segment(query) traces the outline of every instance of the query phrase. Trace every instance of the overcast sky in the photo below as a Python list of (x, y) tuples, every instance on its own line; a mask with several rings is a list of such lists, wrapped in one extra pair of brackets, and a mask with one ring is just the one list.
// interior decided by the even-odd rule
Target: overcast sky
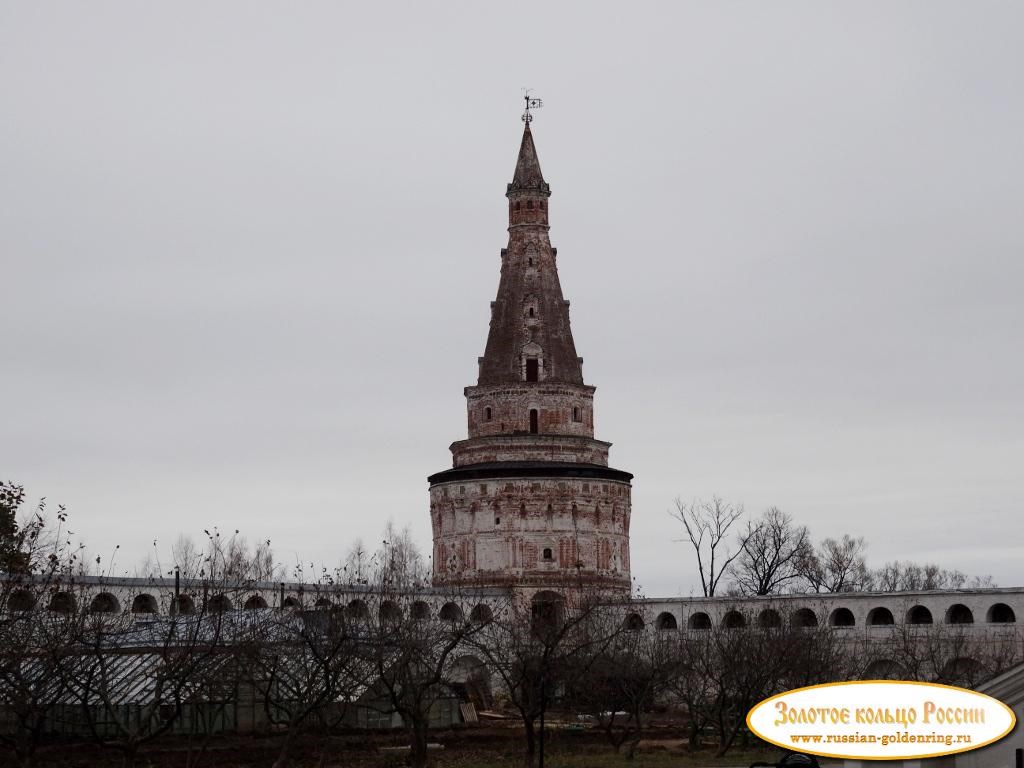
[(648, 595), (690, 595), (696, 584), (694, 561), (668, 511), (674, 500), (719, 495), (756, 513), (776, 504), (821, 538), (849, 533), (866, 537), (870, 564), (910, 558), (993, 576), (1003, 587), (1024, 585), (1024, 306), (1024, 5), (1009, 2), (747, 3), (271, 3), (0, 2), (0, 330), (2, 341), (0, 475), (71, 509), (76, 533), (96, 555), (121, 545), (116, 571), (131, 571), (153, 545), (215, 525), (272, 541), (280, 560), (337, 562), (355, 536), (374, 543), (388, 518), (408, 526), (429, 553), (428, 475), (450, 466), (449, 443), (466, 436), (464, 386), (474, 383), (507, 234), (505, 190), (519, 145), (522, 86), (544, 99), (533, 132), (551, 190), (551, 234), (587, 382), (596, 386), (596, 436), (612, 442), (611, 465), (633, 472), (632, 573)]

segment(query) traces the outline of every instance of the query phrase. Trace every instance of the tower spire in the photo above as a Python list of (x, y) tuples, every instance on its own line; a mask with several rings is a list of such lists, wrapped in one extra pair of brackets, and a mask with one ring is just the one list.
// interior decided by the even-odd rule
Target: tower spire
[(529, 121), (525, 125), (512, 182), (508, 189), (508, 193), (531, 190), (542, 193), (547, 197), (550, 193), (550, 189), (543, 177)]
[(533, 117), (531, 110), (542, 107), (544, 103), (538, 98), (530, 98), (529, 90), (524, 89), (525, 110), (522, 116), (524, 131), (512, 183), (508, 187), (507, 196), (514, 192), (523, 192), (531, 190), (547, 196), (551, 193), (543, 177), (531, 131), (531, 124)]

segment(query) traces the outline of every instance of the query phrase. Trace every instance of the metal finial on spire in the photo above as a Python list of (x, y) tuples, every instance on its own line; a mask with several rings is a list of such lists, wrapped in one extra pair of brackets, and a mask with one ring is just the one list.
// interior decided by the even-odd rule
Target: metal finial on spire
[(531, 98), (529, 89), (524, 89), (525, 110), (522, 116), (522, 121), (528, 125), (533, 119), (533, 117), (530, 110), (543, 107), (543, 103), (541, 99), (537, 98)]

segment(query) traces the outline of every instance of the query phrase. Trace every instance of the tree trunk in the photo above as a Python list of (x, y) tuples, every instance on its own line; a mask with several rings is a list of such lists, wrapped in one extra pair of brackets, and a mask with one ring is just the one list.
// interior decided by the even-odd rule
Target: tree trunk
[(426, 768), (429, 760), (428, 749), (428, 733), (427, 722), (417, 720), (412, 723), (411, 732), (411, 768)]
[(123, 750), (122, 763), (123, 768), (134, 768), (136, 760), (137, 746), (131, 745)]
[(626, 759), (630, 761), (634, 759), (636, 751), (638, 747), (640, 739), (638, 734), (636, 738), (629, 742), (629, 746), (626, 755)]
[(536, 760), (536, 736), (534, 720), (531, 718), (524, 718), (523, 722), (524, 726), (526, 746), (524, 756), (524, 768), (535, 768)]
[(283, 743), (276, 759), (271, 768), (287, 768), (290, 762), (290, 751), (292, 743), (292, 731), (290, 728), (285, 735)]

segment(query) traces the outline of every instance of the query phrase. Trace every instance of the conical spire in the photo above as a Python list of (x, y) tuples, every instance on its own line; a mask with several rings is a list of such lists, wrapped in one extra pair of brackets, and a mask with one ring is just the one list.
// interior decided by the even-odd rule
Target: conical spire
[(529, 122), (526, 122), (512, 183), (509, 185), (508, 192), (514, 192), (533, 190), (547, 192), (549, 188), (543, 177)]
[(480, 359), (478, 385), (560, 382), (584, 386), (580, 360), (576, 352), (569, 319), (569, 304), (563, 297), (558, 275), (555, 251), (548, 240), (548, 202), (550, 188), (543, 178), (530, 126), (526, 123), (512, 183), (508, 184), (509, 212), (509, 244), (503, 252), (502, 267), (496, 299), (492, 302), (491, 321), (484, 355)]

